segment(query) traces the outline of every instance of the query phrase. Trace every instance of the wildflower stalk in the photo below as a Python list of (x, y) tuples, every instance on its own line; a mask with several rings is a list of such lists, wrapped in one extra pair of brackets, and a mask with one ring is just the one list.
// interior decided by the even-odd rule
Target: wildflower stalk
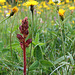
[[(32, 31), (31, 36), (33, 40), (33, 33), (34, 35), (33, 31), (34, 33), (33, 27), (34, 17), (33, 13), (34, 9), (34, 6), (32, 5), (30, 6), (31, 14), (32, 21), (31, 28), (31, 33)], [(31, 54), (32, 48), (32, 44), (31, 42), (30, 54), (29, 60), (28, 69), (27, 75), (29, 75), (29, 65), (31, 61)]]
[(15, 6), (12, 10), (12, 11), (9, 16), (0, 22), (0, 24), (4, 22), (4, 21), (8, 19), (15, 14), (18, 10), (19, 9)]
[(28, 24), (28, 20), (27, 22), (28, 18), (26, 17), (22, 20), (22, 24), (19, 28), (22, 35), (23, 33), (23, 36), (19, 34), (17, 34), (17, 38), (19, 39), (20, 45), (23, 51), (23, 55), (24, 63), (24, 75), (26, 75), (26, 47), (30, 46), (29, 45), (32, 41), (32, 39), (28, 39), (26, 42), (25, 40), (27, 37), (29, 33), (28, 28), (29, 28)]
[[(59, 12), (59, 8), (58, 11), (57, 11), (59, 14), (58, 14), (58, 20), (59, 20), (59, 29), (61, 33), (61, 39), (62, 39), (62, 51), (63, 51), (64, 57), (66, 61), (66, 57), (65, 57), (65, 44), (64, 44), (65, 38), (63, 34), (64, 34), (64, 24), (63, 24), (60, 22), (59, 16), (61, 18), (62, 22), (64, 21), (64, 19), (63, 16), (61, 12)], [(62, 10), (64, 15), (64, 11)], [(63, 27), (62, 26), (63, 25)], [(63, 29), (62, 29), (63, 28)]]
[(11, 39), (11, 32), (10, 35), (10, 44), (11, 56), (12, 58), (12, 50)]
[(26, 75), (26, 50), (25, 43), (24, 41), (23, 47), (23, 51), (24, 63), (24, 75)]
[(1, 21), (0, 24), (4, 22), (6, 20), (12, 16), (8, 16), (8, 17)]

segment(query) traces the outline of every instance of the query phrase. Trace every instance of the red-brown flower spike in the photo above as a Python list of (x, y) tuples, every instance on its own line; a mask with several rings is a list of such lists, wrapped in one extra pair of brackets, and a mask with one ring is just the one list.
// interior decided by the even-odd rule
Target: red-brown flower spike
[(22, 20), (22, 24), (23, 25), (19, 26), (20, 31), (23, 35), (24, 39), (25, 38), (27, 37), (29, 33), (28, 28), (29, 28), (28, 23), (28, 18), (26, 17)]
[(32, 41), (32, 39), (28, 39), (26, 42), (25, 40), (27, 37), (29, 33), (28, 28), (29, 28), (28, 23), (28, 18), (26, 16), (22, 21), (22, 25), (19, 26), (20, 32), (22, 35), (18, 34), (17, 35), (18, 40), (19, 38), (20, 45), (23, 51), (24, 59), (24, 75), (26, 75), (26, 47), (30, 46), (29, 45)]

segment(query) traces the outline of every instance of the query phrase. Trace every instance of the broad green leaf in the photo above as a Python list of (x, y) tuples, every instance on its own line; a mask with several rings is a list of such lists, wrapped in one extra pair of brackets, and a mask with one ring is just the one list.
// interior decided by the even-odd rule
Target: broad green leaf
[(70, 58), (72, 65), (74, 65), (74, 61), (72, 56), (68, 51), (68, 56), (69, 54)]
[(37, 45), (34, 50), (34, 58), (35, 56), (37, 60), (43, 59), (42, 58), (42, 53), (40, 47)]
[(52, 67), (53, 65), (54, 64), (50, 61), (44, 60), (40, 60), (40, 62), (43, 66), (48, 67)]
[(39, 61), (35, 61), (34, 64), (33, 62), (29, 68), (29, 70), (33, 70), (37, 69), (37, 68), (39, 65)]
[(37, 33), (35, 39), (35, 43), (38, 44), (39, 42), (39, 33)]

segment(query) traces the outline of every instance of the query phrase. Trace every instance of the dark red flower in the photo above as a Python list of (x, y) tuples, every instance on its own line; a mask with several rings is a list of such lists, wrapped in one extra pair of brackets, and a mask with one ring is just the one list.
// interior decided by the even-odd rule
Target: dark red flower
[(26, 46), (27, 48), (32, 41), (32, 39), (28, 39), (26, 42)]

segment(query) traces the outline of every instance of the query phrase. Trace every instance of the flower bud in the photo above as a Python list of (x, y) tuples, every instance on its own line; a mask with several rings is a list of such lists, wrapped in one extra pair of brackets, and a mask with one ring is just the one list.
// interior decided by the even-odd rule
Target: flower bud
[(27, 48), (32, 41), (32, 39), (28, 39), (26, 42), (26, 46)]
[(20, 42), (24, 42), (23, 41), (24, 38), (19, 34), (17, 34), (17, 38), (18, 38)]

